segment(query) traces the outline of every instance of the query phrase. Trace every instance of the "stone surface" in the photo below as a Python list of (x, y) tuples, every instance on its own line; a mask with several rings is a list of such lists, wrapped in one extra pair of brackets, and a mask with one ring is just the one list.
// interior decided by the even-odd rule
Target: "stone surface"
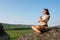
[(27, 34), (23, 36), (18, 38), (17, 40), (60, 40), (60, 29), (59, 29), (55, 27), (51, 28), (45, 32), (41, 33), (43, 34), (38, 34), (38, 36), (35, 32)]
[(5, 31), (2, 24), (0, 22), (0, 40), (10, 40), (10, 37)]

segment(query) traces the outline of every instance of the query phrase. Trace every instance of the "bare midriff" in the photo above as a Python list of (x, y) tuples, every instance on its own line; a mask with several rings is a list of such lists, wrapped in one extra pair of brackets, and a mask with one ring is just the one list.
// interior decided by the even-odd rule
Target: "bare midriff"
[(41, 22), (42, 25), (47, 25), (47, 23), (45, 22)]

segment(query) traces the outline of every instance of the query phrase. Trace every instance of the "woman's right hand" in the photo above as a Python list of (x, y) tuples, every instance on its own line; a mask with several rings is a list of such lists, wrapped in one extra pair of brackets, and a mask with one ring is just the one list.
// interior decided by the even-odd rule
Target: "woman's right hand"
[(38, 24), (40, 21), (40, 17), (38, 20)]
[(42, 16), (40, 16), (40, 19), (39, 17), (38, 21), (39, 23), (42, 19)]
[(38, 20), (38, 24), (40, 22), (39, 18)]

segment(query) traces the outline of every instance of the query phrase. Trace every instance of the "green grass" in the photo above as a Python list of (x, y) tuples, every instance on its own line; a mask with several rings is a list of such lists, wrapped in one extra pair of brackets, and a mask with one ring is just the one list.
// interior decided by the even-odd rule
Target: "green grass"
[(10, 36), (10, 40), (14, 40), (17, 39), (17, 38), (22, 36), (31, 32), (33, 32), (33, 30), (29, 29), (27, 30), (6, 30), (6, 31)]

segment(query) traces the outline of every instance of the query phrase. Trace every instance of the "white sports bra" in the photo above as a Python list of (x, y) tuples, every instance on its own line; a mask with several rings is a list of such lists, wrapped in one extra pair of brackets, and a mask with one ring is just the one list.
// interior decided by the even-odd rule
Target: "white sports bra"
[[(46, 16), (42, 16), (42, 19), (45, 20), (46, 23), (48, 22), (49, 18), (48, 19), (46, 19)], [(40, 23), (38, 23), (38, 25), (44, 25), (44, 24), (42, 24), (41, 20)], [(50, 15), (48, 15), (50, 17)], [(46, 19), (46, 20), (45, 19)]]
[[(46, 19), (46, 16), (44, 16), (41, 18), (47, 22), (48, 22), (49, 18), (48, 19)], [(49, 15), (48, 15), (49, 16)], [(45, 19), (46, 19), (46, 20)]]

